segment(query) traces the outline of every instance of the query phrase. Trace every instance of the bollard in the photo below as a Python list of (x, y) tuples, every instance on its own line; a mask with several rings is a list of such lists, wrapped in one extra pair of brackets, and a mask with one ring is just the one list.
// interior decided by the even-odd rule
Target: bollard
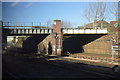
[(118, 65), (115, 65), (113, 68), (114, 73), (115, 72), (119, 72), (119, 68)]

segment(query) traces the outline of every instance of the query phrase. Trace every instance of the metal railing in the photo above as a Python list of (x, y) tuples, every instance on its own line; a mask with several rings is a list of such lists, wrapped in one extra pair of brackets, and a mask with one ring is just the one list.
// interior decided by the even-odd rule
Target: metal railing
[(32, 26), (36, 27), (34, 26), (38, 27), (36, 26), (41, 27), (39, 26), (46, 27), (52, 27), (52, 23), (42, 22), (3, 22), (3, 26), (15, 27), (19, 26), (23, 27)]

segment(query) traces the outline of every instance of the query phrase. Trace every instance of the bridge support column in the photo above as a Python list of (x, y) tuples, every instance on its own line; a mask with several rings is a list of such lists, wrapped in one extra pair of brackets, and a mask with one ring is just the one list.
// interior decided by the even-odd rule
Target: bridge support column
[[(5, 48), (7, 44), (7, 32), (5, 31), (3, 31), (3, 21), (0, 21), (0, 35), (1, 39), (0, 37), (0, 43), (1, 43), (3, 48)], [(0, 50), (1, 50), (1, 49), (0, 48)]]
[[(0, 45), (2, 45), (2, 29), (3, 23), (4, 22), (0, 21), (0, 38), (1, 36), (0, 41)], [(0, 46), (0, 53), (2, 53), (2, 46)]]
[(53, 37), (52, 41), (53, 51), (52, 50), (53, 54), (54, 55), (61, 55), (61, 43), (62, 45), (61, 40), (61, 20), (54, 20), (53, 31)]
[[(4, 22), (0, 21), (0, 45), (2, 45), (2, 29), (3, 23)], [(3, 46), (0, 46), (0, 65), (2, 65), (2, 51), (3, 53), (2, 48)], [(1, 70), (0, 75), (2, 75), (2, 66), (0, 66), (0, 72)], [(0, 5), (0, 9), (2, 6), (2, 5)], [(1, 76), (0, 76), (1, 79), (3, 77)], [(0, 2), (0, 4), (2, 4), (2, 2)], [(0, 10), (1, 11), (0, 14), (1, 12), (2, 14), (2, 10)], [(1, 14), (0, 15), (3, 16)]]

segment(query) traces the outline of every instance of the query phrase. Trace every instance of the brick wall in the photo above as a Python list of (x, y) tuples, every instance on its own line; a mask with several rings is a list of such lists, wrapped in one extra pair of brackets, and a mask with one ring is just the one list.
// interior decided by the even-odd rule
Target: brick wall
[(54, 20), (53, 30), (54, 34), (52, 34), (56, 37), (52, 38), (53, 51), (53, 54), (57, 55), (61, 55), (61, 45), (62, 47), (61, 38), (61, 20)]
[[(53, 33), (50, 34), (49, 36), (46, 37), (42, 42), (39, 43), (38, 45), (38, 51), (39, 53), (49, 54), (49, 49), (52, 52), (53, 55), (61, 55), (61, 20), (54, 20), (54, 25), (53, 25)], [(51, 47), (51, 50), (50, 49), (49, 46)], [(52, 51), (51, 50), (52, 50)]]
[[(38, 53), (41, 54), (49, 54), (48, 51), (49, 43), (52, 44), (51, 40), (52, 42), (52, 34), (51, 34), (47, 36), (43, 41), (38, 44)], [(52, 46), (52, 45), (51, 44), (51, 46)]]
[(99, 38), (83, 46), (84, 51), (85, 53), (89, 53), (102, 54), (111, 54), (112, 52), (112, 42), (110, 37), (112, 37), (112, 38), (117, 40), (117, 35), (116, 34), (112, 34), (110, 35), (106, 35)]

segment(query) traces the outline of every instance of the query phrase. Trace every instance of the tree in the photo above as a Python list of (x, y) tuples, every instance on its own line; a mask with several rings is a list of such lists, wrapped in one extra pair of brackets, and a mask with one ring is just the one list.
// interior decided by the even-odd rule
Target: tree
[(52, 27), (52, 21), (53, 20), (49, 19), (45, 22), (47, 22), (47, 27)]
[(61, 24), (62, 28), (68, 28), (73, 27), (73, 23), (69, 21), (62, 20)]
[(93, 2), (89, 3), (88, 7), (86, 8), (83, 14), (84, 16), (83, 17), (90, 23), (91, 21), (98, 20), (96, 21), (100, 20), (103, 20), (107, 18), (106, 13), (107, 11), (106, 6), (106, 2), (101, 2), (97, 1), (99, 2)]
[(92, 14), (89, 8), (87, 8), (84, 10), (83, 17), (85, 20), (86, 18), (86, 21), (90, 23), (92, 18), (91, 16)]
[(118, 21), (118, 2), (110, 2), (108, 7), (109, 11), (109, 12), (111, 15), (110, 16), (112, 20), (114, 20)]

